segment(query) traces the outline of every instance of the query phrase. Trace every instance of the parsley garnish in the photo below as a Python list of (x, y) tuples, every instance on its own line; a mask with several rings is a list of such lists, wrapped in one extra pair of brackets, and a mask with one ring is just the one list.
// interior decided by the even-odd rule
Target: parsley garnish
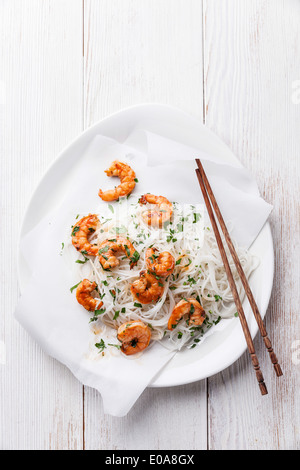
[(193, 223), (197, 223), (200, 219), (201, 218), (201, 214), (199, 213), (193, 213), (194, 218)]
[(79, 226), (75, 226), (73, 229), (71, 236), (75, 236), (76, 232), (77, 232), (81, 229), (80, 228)]
[(74, 286), (70, 288), (70, 289), (71, 294), (74, 290), (75, 289), (78, 287), (81, 282), (81, 281), (75, 285)]
[(131, 257), (130, 259), (132, 263), (136, 263), (139, 260), (140, 256), (138, 252), (136, 250)]
[(114, 226), (113, 231), (118, 234), (122, 233), (126, 233), (127, 232), (127, 228), (123, 225), (120, 227), (115, 227)]
[(105, 309), (95, 310), (94, 313), (94, 317), (90, 318), (90, 322), (89, 323), (96, 321), (97, 321), (98, 317), (105, 312), (106, 309), (104, 308)]
[(106, 347), (105, 343), (103, 339), (102, 338), (100, 342), (95, 344), (95, 347), (99, 349), (99, 352), (103, 352)]
[[(109, 245), (106, 245), (106, 246), (102, 248), (98, 251), (99, 255), (102, 255), (103, 253), (107, 253), (107, 252), (109, 249)], [(103, 257), (106, 259), (108, 258)]]
[(121, 345), (108, 343), (109, 346), (112, 346), (117, 348), (118, 349), (122, 348), (121, 347)]
[(119, 316), (120, 311), (116, 311), (114, 316), (113, 319), (114, 320), (116, 320)]

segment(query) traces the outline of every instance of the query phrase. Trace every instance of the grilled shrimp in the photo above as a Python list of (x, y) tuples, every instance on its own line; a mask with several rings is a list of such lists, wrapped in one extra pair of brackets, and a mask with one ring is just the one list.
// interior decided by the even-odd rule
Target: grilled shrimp
[(133, 190), (135, 186), (136, 177), (135, 173), (130, 166), (124, 163), (115, 160), (112, 164), (105, 172), (109, 177), (114, 176), (119, 176), (121, 184), (112, 190), (103, 191), (100, 189), (98, 193), (102, 200), (109, 201), (118, 200), (120, 197), (129, 195)]
[(99, 250), (98, 252), (99, 256), (99, 260), (103, 268), (104, 269), (108, 269), (113, 268), (119, 265), (119, 261), (115, 254), (121, 251), (124, 252), (126, 256), (130, 259), (130, 270), (134, 267), (139, 259), (139, 253), (135, 249), (132, 244), (127, 238), (118, 236), (113, 239), (104, 240), (99, 246)]
[(169, 252), (165, 251), (159, 254), (156, 248), (147, 248), (145, 256), (147, 269), (151, 272), (155, 274), (160, 277), (165, 277), (169, 276), (173, 272), (175, 265), (175, 260), (173, 256)]
[(156, 227), (162, 227), (164, 223), (169, 221), (172, 217), (173, 209), (172, 203), (169, 202), (168, 199), (162, 196), (157, 196), (150, 194), (145, 194), (139, 199), (139, 203), (143, 205), (148, 203), (156, 205), (158, 207), (147, 210), (142, 213), (142, 217), (145, 223), (151, 226)]
[(132, 355), (142, 351), (148, 347), (151, 337), (151, 331), (149, 327), (141, 321), (130, 321), (121, 325), (118, 329), (117, 335), (118, 339), (122, 344), (121, 349), (126, 355)]
[(103, 304), (103, 302), (96, 299), (92, 297), (91, 293), (96, 289), (97, 285), (95, 282), (91, 282), (87, 279), (84, 279), (78, 286), (76, 292), (76, 296), (77, 300), (86, 310), (91, 311), (95, 311), (95, 310), (100, 308)]
[(132, 283), (131, 288), (131, 292), (135, 299), (139, 301), (142, 304), (148, 304), (152, 302), (157, 302), (163, 294), (164, 290), (164, 286), (162, 281), (156, 278), (156, 276), (144, 270), (140, 272), (140, 278)]
[(96, 230), (99, 223), (99, 218), (95, 215), (89, 214), (88, 216), (84, 217), (76, 223), (76, 224), (73, 228), (71, 236), (72, 236), (72, 243), (76, 249), (84, 254), (95, 256), (98, 254), (98, 249), (97, 245), (93, 245), (88, 241), (88, 237)]
[(177, 325), (184, 315), (189, 315), (189, 326), (198, 326), (202, 325), (203, 321), (204, 321), (206, 316), (204, 310), (198, 301), (192, 298), (182, 299), (174, 308), (168, 322), (168, 329), (173, 330)]

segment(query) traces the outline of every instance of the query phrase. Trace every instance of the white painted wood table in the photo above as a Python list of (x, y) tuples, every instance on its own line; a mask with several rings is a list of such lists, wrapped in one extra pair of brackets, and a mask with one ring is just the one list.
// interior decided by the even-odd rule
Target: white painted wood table
[[(300, 449), (300, 424), (299, 233), (300, 61), (300, 0), (0, 0), (0, 15), (1, 217), (0, 231), (1, 246), (0, 387), (0, 447), (5, 449)], [(270, 218), (275, 248), (275, 275), (273, 292), (266, 318), (266, 325), (284, 372), (284, 378), (276, 379), (259, 337), (254, 341), (270, 394), (261, 399), (247, 354), (226, 370), (207, 380), (180, 387), (146, 390), (128, 416), (120, 419), (104, 415), (100, 395), (95, 391), (81, 385), (64, 366), (46, 355), (13, 318), (13, 312), (19, 297), (17, 274), (17, 244), (21, 221), (33, 190), (46, 169), (63, 147), (89, 126), (109, 114), (132, 104), (155, 102), (174, 105), (196, 116), (225, 141), (255, 177), (264, 198), (275, 206)]]

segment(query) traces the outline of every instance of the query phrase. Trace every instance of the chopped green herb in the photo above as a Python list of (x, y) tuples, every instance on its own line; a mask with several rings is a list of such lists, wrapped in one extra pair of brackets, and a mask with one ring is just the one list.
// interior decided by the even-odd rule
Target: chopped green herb
[(94, 316), (91, 318), (90, 319), (89, 323), (96, 321), (97, 321), (98, 317), (104, 313), (106, 309), (104, 308), (105, 309), (95, 310), (94, 312)]
[(119, 313), (121, 312), (117, 311), (116, 311), (114, 316), (113, 319), (114, 320), (115, 320), (119, 317)]
[[(107, 252), (109, 249), (109, 245), (106, 245), (106, 246), (102, 248), (98, 251), (99, 255), (102, 255), (103, 253), (107, 253)], [(106, 260), (108, 258), (106, 258), (103, 256)]]
[(136, 263), (139, 260), (140, 256), (138, 252), (136, 250), (131, 257), (130, 259), (132, 263)]
[(79, 283), (70, 288), (70, 291), (71, 293), (78, 287), (81, 282), (81, 280)]
[(201, 214), (199, 213), (193, 213), (194, 218), (193, 223), (197, 223), (200, 219), (201, 218)]
[(116, 294), (114, 290), (109, 290), (109, 291), (111, 295), (114, 299), (116, 298)]
[(134, 305), (134, 307), (141, 308), (142, 308), (142, 304), (135, 302)]
[(82, 264), (84, 264), (89, 261), (89, 257), (88, 259), (85, 255), (84, 257), (84, 260), (76, 260), (75, 263)]
[(71, 236), (75, 236), (76, 232), (77, 232), (81, 229), (80, 228), (79, 226), (75, 226), (73, 229)]
[(112, 220), (113, 219), (109, 218), (107, 219), (106, 219), (103, 221), (102, 222), (103, 225), (107, 223), (107, 222)]
[(103, 339), (102, 338), (100, 342), (95, 344), (95, 347), (99, 349), (99, 352), (103, 352), (106, 347), (105, 343)]
[(123, 225), (120, 227), (115, 227), (112, 229), (115, 233), (119, 234), (121, 233), (125, 233), (127, 232), (127, 228)]
[(108, 343), (109, 346), (112, 346), (117, 348), (118, 349), (122, 348), (121, 347), (121, 345), (116, 344)]

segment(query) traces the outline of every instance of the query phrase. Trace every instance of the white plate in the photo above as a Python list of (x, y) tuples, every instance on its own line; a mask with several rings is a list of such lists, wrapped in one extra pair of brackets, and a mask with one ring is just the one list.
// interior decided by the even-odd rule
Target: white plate
[[(64, 150), (50, 167), (40, 182), (31, 199), (24, 218), (20, 236), (21, 240), (47, 213), (53, 209), (65, 193), (72, 179), (73, 174), (85, 150), (93, 138), (98, 134), (103, 134), (116, 139), (116, 129), (120, 140), (120, 134), (125, 139), (131, 133), (138, 123), (151, 124), (152, 132), (159, 131), (165, 128), (179, 127), (188, 145), (196, 147), (200, 135), (205, 133), (208, 137), (215, 156), (221, 159), (226, 155), (235, 158), (228, 147), (216, 136), (193, 118), (180, 110), (163, 105), (151, 104), (145, 104), (126, 109), (111, 116), (101, 121), (86, 131)], [(164, 387), (184, 384), (206, 378), (228, 367), (240, 357), (246, 350), (246, 343), (238, 318), (222, 321), (211, 335), (196, 348), (179, 352), (153, 382), (150, 387)], [(274, 265), (273, 243), (269, 225), (267, 222), (251, 248), (251, 252), (260, 258), (260, 264), (251, 277), (250, 284), (262, 316), (266, 313), (272, 289)], [(26, 263), (19, 249), (18, 270), (19, 285), (23, 291), (31, 275), (30, 266)], [(258, 328), (248, 303), (244, 301), (244, 307), (252, 338), (256, 335)]]

